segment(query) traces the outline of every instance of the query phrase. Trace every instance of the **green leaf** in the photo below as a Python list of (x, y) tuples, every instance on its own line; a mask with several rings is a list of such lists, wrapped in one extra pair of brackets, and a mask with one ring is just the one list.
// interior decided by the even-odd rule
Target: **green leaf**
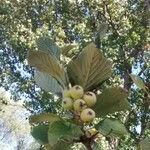
[(128, 97), (128, 93), (123, 89), (120, 87), (112, 87), (114, 88), (109, 88), (104, 90), (101, 94), (97, 96), (97, 102), (93, 109), (95, 110), (97, 118), (98, 117), (99, 117), (107, 115), (118, 111), (122, 111), (125, 110), (130, 109), (130, 107), (129, 103), (126, 98)]
[(69, 51), (73, 49), (75, 46), (76, 45), (71, 44), (70, 45), (66, 45), (61, 48), (62, 54), (69, 57), (70, 55), (69, 56)]
[(39, 51), (43, 51), (47, 52), (53, 56), (54, 56), (58, 59), (59, 59), (61, 50), (60, 49), (49, 36), (45, 36), (38, 38), (36, 42), (37, 46)]
[(34, 75), (35, 80), (37, 85), (43, 89), (44, 90), (48, 92), (56, 93), (60, 93), (62, 91), (62, 87), (60, 85), (57, 81), (57, 80), (54, 79), (54, 78), (47, 74), (43, 73), (39, 71), (36, 71)]
[(146, 87), (147, 88), (143, 81), (139, 76), (132, 74), (130, 74), (130, 76), (133, 81), (137, 86), (145, 91), (146, 91)]
[(73, 143), (67, 143), (63, 141), (60, 141), (55, 145), (53, 147), (48, 144), (45, 144), (44, 146), (44, 150), (71, 150), (72, 144)]
[(49, 125), (40, 125), (32, 127), (31, 131), (31, 135), (41, 144), (47, 144), (48, 142), (48, 133)]
[(140, 149), (143, 150), (149, 150), (150, 148), (150, 138), (145, 138), (147, 139), (143, 139), (140, 143)]
[(59, 121), (57, 122), (55, 122), (50, 125), (48, 133), (49, 144), (52, 146), (56, 145), (59, 141), (63, 140), (63, 141), (67, 140), (65, 141), (70, 142), (75, 138), (75, 139), (80, 137), (82, 135), (82, 131), (81, 131), (80, 127), (74, 124), (68, 123), (70, 122)]
[(119, 120), (106, 118), (107, 119), (103, 119), (105, 120), (99, 122), (96, 126), (97, 130), (105, 136), (114, 136), (118, 137), (126, 135), (128, 135), (128, 133), (125, 127)]
[(52, 56), (47, 53), (40, 51), (31, 51), (33, 50), (29, 51), (28, 56), (28, 61), (29, 65), (30, 65), (36, 68), (37, 70), (50, 75), (57, 80), (62, 87), (65, 87), (66, 82), (65, 77), (65, 73), (64, 69), (59, 63), (56, 58)]
[(34, 122), (34, 124), (46, 122), (50, 122), (50, 123), (61, 120), (61, 118), (55, 114), (49, 113), (43, 113), (41, 114), (30, 116), (29, 121), (30, 124), (33, 124)]
[(110, 61), (105, 58), (100, 51), (96, 48), (95, 44), (91, 43), (85, 47), (79, 56), (75, 59), (71, 61), (70, 62), (68, 65), (68, 73), (69, 77), (72, 82), (72, 83), (80, 85), (86, 90), (90, 90), (94, 88), (100, 83), (108, 78), (111, 74), (111, 69), (112, 65)]
[(101, 24), (100, 24), (98, 28), (97, 33), (100, 37), (101, 40), (104, 36), (105, 36), (108, 29), (108, 24), (107, 23), (103, 23)]
[(63, 141), (59, 141), (53, 148), (53, 150), (71, 150), (71, 145), (72, 147), (71, 143), (68, 143)]
[[(49, 75), (39, 71), (35, 71), (34, 74), (34, 76), (36, 84), (44, 90), (48, 92), (56, 93), (60, 93), (62, 91), (62, 87), (60, 85), (57, 81), (57, 80), (53, 78), (53, 77)], [(60, 56), (60, 50), (58, 46), (49, 38), (51, 37), (46, 36), (38, 38), (36, 42), (37, 44), (38, 50), (41, 51), (46, 52), (55, 57), (59, 60)]]
[(93, 150), (103, 150), (102, 147), (101, 143), (99, 142), (94, 142), (93, 146)]

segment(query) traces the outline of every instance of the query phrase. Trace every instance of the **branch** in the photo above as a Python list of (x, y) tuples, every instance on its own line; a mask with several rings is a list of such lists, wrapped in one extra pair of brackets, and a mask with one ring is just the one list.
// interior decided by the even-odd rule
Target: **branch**
[(137, 139), (135, 134), (131, 131), (130, 132), (129, 126), (130, 128), (130, 121), (132, 117), (133, 119), (133, 115), (135, 117), (137, 117), (136, 112), (135, 113), (133, 109), (132, 111), (130, 111), (127, 117), (125, 122), (125, 126), (127, 130), (130, 134), (132, 138), (136, 140)]

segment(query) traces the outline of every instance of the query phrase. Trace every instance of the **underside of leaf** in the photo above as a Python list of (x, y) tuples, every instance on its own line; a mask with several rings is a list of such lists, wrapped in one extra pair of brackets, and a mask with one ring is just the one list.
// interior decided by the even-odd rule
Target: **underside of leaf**
[(31, 51), (33, 50), (29, 51), (28, 56), (28, 61), (29, 65), (30, 65), (36, 68), (37, 70), (50, 75), (54, 78), (60, 83), (62, 87), (65, 87), (66, 82), (65, 77), (65, 73), (64, 69), (59, 63), (56, 58), (52, 56), (47, 53), (40, 51)]
[(43, 51), (48, 53), (52, 55), (53, 56), (55, 56), (58, 60), (60, 56), (60, 52), (61, 52), (59, 48), (52, 39), (48, 36), (42, 36), (44, 37), (39, 37), (36, 41), (37, 46), (39, 51)]
[(58, 80), (56, 80), (51, 76), (45, 73), (39, 72), (40, 71), (35, 71), (35, 75), (34, 75), (36, 83), (36, 84), (44, 90), (48, 92), (57, 93), (58, 93), (62, 92), (62, 88), (58, 82), (56, 81)]
[(100, 83), (105, 80), (111, 75), (111, 71), (112, 63), (104, 57), (100, 51), (96, 48), (95, 44), (92, 43), (90, 44), (84, 48), (80, 55), (75, 59), (71, 61), (68, 65), (68, 74), (70, 79), (73, 83), (74, 84), (82, 85), (85, 90), (90, 90), (94, 88)]

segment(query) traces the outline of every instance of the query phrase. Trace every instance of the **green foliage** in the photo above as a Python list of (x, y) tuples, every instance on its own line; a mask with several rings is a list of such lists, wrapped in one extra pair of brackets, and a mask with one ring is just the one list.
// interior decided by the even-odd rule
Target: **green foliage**
[[(68, 76), (74, 80), (75, 84), (79, 84), (83, 86), (84, 90), (88, 90), (95, 87), (109, 76), (111, 72), (111, 64), (97, 49), (94, 44), (90, 44), (86, 46), (79, 56), (79, 57), (69, 63), (68, 68)], [(84, 128), (84, 123), (80, 126), (73, 124), (68, 121), (61, 120), (59, 117), (53, 114), (39, 114), (41, 115), (32, 116), (30, 119), (30, 123), (50, 122), (48, 133), (48, 137), (49, 145), (54, 148), (59, 146), (59, 143), (66, 144), (62, 142), (66, 142), (70, 144), (74, 143), (73, 139), (80, 140), (83, 135), (81, 128)], [(104, 90), (102, 94), (98, 95), (97, 99), (98, 103), (95, 107), (97, 117), (103, 116), (118, 111), (129, 109), (129, 104), (126, 98), (128, 97), (128, 93), (121, 88), (117, 87), (115, 88), (111, 88)], [(44, 53), (40, 51), (30, 51), (28, 57), (29, 64), (35, 67), (42, 72), (48, 73), (60, 82), (59, 78), (63, 80), (63, 76), (65, 72), (56, 62), (56, 60), (54, 60), (55, 56), (53, 58), (51, 55), (47, 56), (48, 54)], [(107, 134), (118, 136), (122, 135), (127, 134), (125, 127), (117, 120), (106, 119), (97, 125), (98, 130), (107, 137)], [(83, 142), (85, 141), (80, 141)]]
[(46, 122), (52, 123), (53, 122), (61, 120), (61, 118), (55, 114), (49, 113), (43, 113), (41, 114), (30, 116), (29, 121), (30, 124), (36, 124)]
[(48, 133), (49, 125), (40, 125), (32, 127), (31, 134), (40, 144), (47, 144), (48, 142)]
[[(40, 75), (35, 72), (36, 82), (42, 89), (38, 89), (38, 91), (32, 76), (34, 70), (27, 66), (26, 59), (26, 54), (28, 50), (33, 50), (36, 46), (41, 51), (48, 52), (52, 57), (56, 54), (51, 52), (50, 43), (55, 44), (50, 40), (52, 39), (62, 48), (77, 42), (77, 49), (66, 49), (67, 55), (67, 62), (88, 43), (92, 41), (96, 44), (107, 58), (111, 59), (114, 65), (111, 77), (102, 85), (101, 83), (90, 88), (95, 92), (97, 88), (103, 91), (104, 88), (121, 85), (125, 89), (131, 92), (128, 100), (132, 108), (128, 113), (119, 112), (112, 115), (117, 119), (125, 119), (126, 117), (125, 125), (127, 129), (131, 134), (125, 141), (121, 136), (115, 144), (111, 138), (108, 142), (109, 147), (114, 146), (112, 149), (126, 149), (131, 148), (135, 149), (136, 145), (144, 138), (149, 136), (149, 131), (147, 123), (149, 120), (149, 98), (144, 90), (135, 89), (132, 85), (132, 81), (129, 74), (136, 74), (142, 77), (147, 88), (145, 89), (149, 92), (150, 61), (148, 56), (149, 52), (148, 36), (149, 32), (148, 24), (149, 16), (149, 4), (147, 0), (131, 1), (120, 1), (116, 0), (98, 1), (89, 0), (79, 1), (72, 0), (64, 1), (57, 1), (37, 0), (26, 1), (2, 0), (0, 6), (0, 57), (0, 85), (11, 91), (12, 95), (15, 100), (20, 100), (20, 98), (25, 97), (26, 108), (33, 113), (46, 111), (51, 112), (56, 112), (59, 108), (59, 104), (56, 103), (52, 95), (43, 91), (43, 89), (49, 92), (55, 93), (60, 91), (61, 87), (57, 81), (49, 75), (40, 72)], [(113, 105), (107, 106), (111, 111), (107, 112), (104, 110), (106, 105), (100, 105), (100, 100), (98, 100), (98, 104), (99, 108), (98, 112), (102, 110), (100, 117), (113, 112), (117, 110), (117, 109), (114, 105), (118, 106), (120, 110), (123, 110), (117, 102)], [(75, 84), (76, 77), (71, 77), (75, 74), (70, 75), (71, 83)], [(66, 64), (66, 57), (62, 56), (61, 63)], [(122, 99), (123, 101), (122, 106), (128, 106), (127, 100)], [(41, 36), (37, 41), (37, 46), (35, 45), (37, 37)], [(137, 130), (137, 126), (141, 127), (141, 131)], [(58, 56), (61, 52), (57, 52)], [(60, 108), (59, 113), (62, 113)]]
[(99, 122), (96, 126), (97, 130), (105, 136), (108, 137), (114, 136), (115, 137), (119, 137), (123, 136), (128, 135), (128, 133), (124, 125), (118, 120), (114, 119), (107, 118)]
[(57, 121), (59, 122), (55, 122), (50, 125), (48, 133), (49, 144), (52, 146), (54, 146), (59, 142), (62, 140), (62, 141), (71, 142), (74, 140), (72, 139), (79, 139), (82, 134), (83, 134), (81, 130), (80, 126), (74, 125), (76, 124), (70, 124), (72, 123), (61, 121)]
[(114, 113), (114, 112), (127, 110), (130, 109), (130, 106), (127, 100), (128, 94), (128, 92), (123, 89), (119, 87), (112, 87), (114, 88), (109, 88), (104, 90), (101, 94), (97, 96), (97, 102), (95, 106), (94, 105), (94, 109), (97, 115), (97, 117), (99, 117)]
[[(73, 59), (68, 65), (68, 75), (72, 81), (76, 84), (83, 86), (84, 90), (88, 90), (93, 88), (97, 88), (98, 84), (100, 83), (110, 76), (111, 72), (111, 64), (98, 50), (94, 44), (90, 44), (86, 46), (77, 59)], [(62, 142), (68, 142), (72, 145), (74, 139), (79, 140), (83, 134), (81, 128), (84, 128), (84, 125), (80, 126), (70, 123), (71, 122), (61, 120), (59, 117), (53, 114), (41, 114), (34, 116), (30, 117), (30, 123), (50, 122), (51, 123), (49, 127), (48, 134), (48, 139), (50, 147), (54, 148), (60, 146), (59, 143), (66, 144)], [(98, 95), (98, 103), (95, 108), (97, 117), (123, 110), (130, 108), (128, 102), (126, 99), (129, 94), (119, 87), (114, 88), (106, 89), (102, 94)], [(42, 73), (46, 73), (50, 75), (57, 80), (61, 85), (60, 81), (64, 81), (65, 72), (60, 66), (54, 58), (53, 55), (49, 55), (41, 51), (29, 51), (28, 60), (29, 64), (37, 68)], [(107, 119), (102, 122), (98, 124), (98, 131), (102, 132), (106, 136), (111, 130), (113, 134), (118, 135), (126, 134), (127, 132), (122, 124), (117, 120), (113, 121), (109, 119)], [(113, 128), (113, 132), (112, 130), (111, 126)], [(85, 141), (80, 141), (83, 142)]]
[(96, 45), (92, 43), (86, 46), (78, 57), (70, 62), (68, 65), (68, 75), (73, 84), (81, 85), (85, 90), (90, 90), (96, 88), (100, 83), (108, 78), (111, 74), (111, 64), (102, 54), (96, 47)]
[(105, 22), (102, 23), (102, 25), (101, 23), (97, 29), (96, 35), (97, 33), (96, 37), (97, 36), (96, 38), (101, 38), (96, 40), (98, 40), (103, 39), (106, 35), (108, 28), (108, 24)]

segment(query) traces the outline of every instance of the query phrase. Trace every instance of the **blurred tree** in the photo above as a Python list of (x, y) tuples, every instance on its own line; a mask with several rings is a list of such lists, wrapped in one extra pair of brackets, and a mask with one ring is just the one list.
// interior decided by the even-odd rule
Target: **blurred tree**
[[(57, 104), (54, 105), (54, 99), (53, 95), (42, 90), (35, 84), (32, 76), (34, 72), (27, 64), (26, 57), (28, 50), (37, 48), (36, 39), (40, 36), (49, 36), (61, 47), (67, 58), (61, 58), (63, 63), (67, 63), (68, 60), (77, 53), (77, 48), (81, 49), (89, 42), (94, 41), (99, 48), (101, 48), (105, 55), (114, 62), (113, 73), (110, 80), (106, 81), (105, 86), (116, 85), (120, 85), (131, 92), (130, 93), (129, 101), (132, 107), (130, 112), (114, 114), (114, 116), (119, 118), (125, 122), (126, 127), (130, 133), (130, 137), (126, 139), (107, 139), (111, 149), (128, 149), (136, 146), (146, 137), (150, 137), (150, 112), (150, 100), (147, 93), (140, 89), (134, 86), (129, 74), (133, 73), (136, 74), (142, 78), (150, 91), (150, 83), (149, 79), (150, 75), (149, 30), (149, 22), (150, 4), (148, 0), (120, 0), (107, 0), (103, 1), (95, 0), (27, 0), (23, 1), (19, 0), (1, 0), (0, 3), (0, 79), (0, 86), (3, 86), (7, 90), (11, 91), (14, 100), (19, 100), (23, 98), (25, 100), (24, 105), (31, 113), (43, 112), (57, 112)], [(72, 44), (76, 45), (70, 50), (65, 49), (63, 46)]]
[(22, 101), (15, 102), (10, 98), (10, 94), (9, 92), (4, 90), (4, 88), (0, 88), (0, 134), (0, 149), (6, 150), (9, 149), (24, 149), (29, 150), (29, 146), (31, 148), (32, 146), (32, 149), (40, 147), (40, 145), (34, 142), (36, 141), (31, 137), (30, 132), (30, 126), (28, 121), (27, 118), (30, 114), (30, 112), (25, 109), (22, 105)]

